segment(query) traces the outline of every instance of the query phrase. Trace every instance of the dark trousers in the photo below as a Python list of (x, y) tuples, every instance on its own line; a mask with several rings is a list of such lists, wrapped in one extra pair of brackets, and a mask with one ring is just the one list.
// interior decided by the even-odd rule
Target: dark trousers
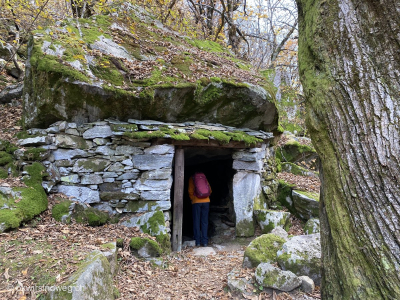
[(196, 242), (196, 245), (204, 244), (208, 244), (208, 238), (207, 234), (208, 226), (208, 220), (209, 208), (210, 202), (205, 202), (207, 203), (198, 203), (192, 204), (193, 226), (194, 237)]

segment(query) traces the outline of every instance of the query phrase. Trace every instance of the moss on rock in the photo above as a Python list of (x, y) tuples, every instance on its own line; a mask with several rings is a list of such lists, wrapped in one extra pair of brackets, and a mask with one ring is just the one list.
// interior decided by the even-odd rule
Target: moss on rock
[(81, 205), (76, 205), (75, 207), (75, 211), (73, 215), (73, 218), (79, 223), (88, 223), (88, 225), (93, 226), (100, 226), (106, 224), (109, 220), (110, 219), (108, 213), (99, 210), (91, 207), (84, 207)]
[(0, 209), (0, 224), (3, 231), (11, 228), (15, 228), (19, 226), (21, 222), (25, 222), (30, 220), (35, 216), (47, 209), (48, 202), (46, 194), (41, 185), (42, 179), (45, 175), (45, 167), (39, 163), (34, 162), (31, 166), (26, 167), (26, 171), (30, 174), (24, 177), (24, 181), (27, 186), (26, 188), (21, 187), (13, 188), (13, 191), (19, 194), (21, 196), (8, 199), (13, 209)]
[(135, 237), (131, 239), (130, 243), (130, 247), (133, 252), (137, 255), (141, 257), (151, 257), (158, 256), (162, 254), (162, 250), (159, 244), (155, 241), (148, 238), (140, 237)]
[(274, 234), (265, 234), (253, 240), (245, 250), (244, 257), (243, 266), (251, 268), (258, 266), (258, 264), (265, 262), (265, 263), (274, 262), (277, 260), (277, 252), (282, 246), (285, 242), (285, 239)]
[[(63, 216), (68, 216), (70, 212), (69, 208), (73, 202), (68, 200), (64, 200), (57, 204), (52, 207), (52, 217), (56, 220), (60, 222), (63, 220)], [(64, 221), (67, 223), (70, 223), (71, 217), (67, 217), (68, 218)]]

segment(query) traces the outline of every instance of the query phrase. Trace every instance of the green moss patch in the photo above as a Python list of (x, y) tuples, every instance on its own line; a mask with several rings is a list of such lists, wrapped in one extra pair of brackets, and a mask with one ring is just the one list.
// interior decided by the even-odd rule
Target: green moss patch
[[(60, 222), (62, 221), (62, 217), (69, 214), (69, 207), (71, 206), (72, 202), (73, 201), (65, 200), (57, 204), (52, 207), (52, 217), (56, 220)], [(66, 221), (66, 223), (69, 223), (71, 218), (69, 217)]]
[(271, 263), (277, 261), (277, 252), (282, 246), (286, 241), (282, 238), (274, 234), (264, 234), (254, 239), (246, 249), (244, 255), (244, 265), (252, 268), (257, 266), (261, 263)]
[(76, 205), (75, 210), (75, 211), (72, 216), (76, 221), (78, 223), (86, 223), (90, 226), (100, 226), (106, 224), (109, 220), (110, 219), (108, 213), (99, 210), (91, 207), (86, 208), (80, 205)]
[(158, 256), (162, 254), (162, 250), (158, 243), (155, 241), (148, 238), (140, 237), (135, 237), (131, 239), (130, 244), (129, 244), (131, 249), (134, 250), (138, 251), (144, 247), (146, 247), (147, 252), (153, 256)]
[(20, 197), (8, 199), (10, 205), (12, 209), (0, 209), (0, 224), (2, 224), (3, 230), (18, 227), (23, 222), (29, 221), (35, 216), (47, 209), (48, 202), (46, 194), (41, 185), (42, 179), (46, 174), (45, 172), (45, 167), (39, 163), (35, 163), (25, 169), (30, 174), (23, 179), (28, 188), (13, 188), (14, 192), (19, 192)]

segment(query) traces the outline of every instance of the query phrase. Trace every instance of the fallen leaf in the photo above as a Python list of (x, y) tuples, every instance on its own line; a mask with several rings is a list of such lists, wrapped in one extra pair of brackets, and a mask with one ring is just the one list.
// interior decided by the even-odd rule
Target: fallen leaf
[(28, 272), (28, 268), (27, 268), (21, 272), (22, 274), (22, 275), (26, 276)]
[(61, 276), (59, 273), (56, 277), (56, 281), (57, 283), (61, 281)]
[(5, 271), (4, 276), (6, 279), (7, 281), (10, 277), (10, 275), (8, 273), (9, 268), (6, 268)]

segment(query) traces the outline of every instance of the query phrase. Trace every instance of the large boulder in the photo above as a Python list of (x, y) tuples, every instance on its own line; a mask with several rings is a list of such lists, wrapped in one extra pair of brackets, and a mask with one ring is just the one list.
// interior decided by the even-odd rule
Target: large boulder
[(274, 234), (265, 234), (258, 237), (252, 241), (246, 249), (244, 254), (243, 267), (251, 268), (256, 267), (261, 263), (271, 263), (277, 261), (277, 252), (287, 240), (281, 237)]
[(321, 278), (321, 253), (320, 234), (307, 235), (295, 236), (285, 243), (284, 243), (282, 247), (277, 253), (277, 259), (280, 267), (285, 270), (289, 270), (299, 276), (305, 275), (313, 279), (316, 284), (320, 286)]
[(293, 190), (292, 193), (293, 206), (295, 211), (295, 215), (303, 219), (307, 220), (313, 218), (319, 218), (319, 194), (315, 193)]
[[(29, 41), (24, 93), (24, 121), (27, 126), (43, 127), (59, 120), (69, 120), (79, 124), (112, 117), (125, 121), (130, 118), (158, 120), (167, 122), (200, 121), (271, 131), (277, 128), (278, 114), (272, 96), (264, 86), (273, 86), (254, 73), (238, 68), (242, 63), (237, 61), (227, 50), (212, 42), (206, 43), (225, 51), (224, 55), (219, 55), (199, 49), (194, 41), (177, 36), (169, 31), (157, 30), (147, 24), (135, 21), (135, 37), (129, 30), (130, 22), (116, 21), (110, 16), (97, 16), (89, 20), (80, 19), (82, 36), (76, 28), (76, 20), (65, 20), (60, 24), (49, 29), (36, 31)], [(109, 131), (101, 133), (100, 138), (109, 135)], [(202, 59), (203, 55), (207, 55), (209, 64)], [(227, 78), (226, 67), (230, 70)]]
[(95, 251), (87, 256), (85, 261), (72, 276), (68, 279), (66, 283), (52, 290), (48, 298), (52, 300), (62, 300), (67, 299), (78, 300), (85, 299), (114, 300), (113, 273), (113, 269), (106, 255), (99, 251)]

